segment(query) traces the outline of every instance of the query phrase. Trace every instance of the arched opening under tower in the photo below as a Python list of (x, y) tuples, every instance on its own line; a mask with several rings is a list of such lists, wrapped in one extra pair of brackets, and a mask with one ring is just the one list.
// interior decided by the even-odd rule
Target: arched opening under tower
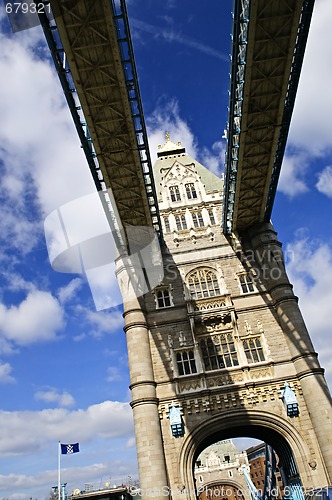
[[(308, 451), (300, 436), (290, 432), (288, 425), (285, 421), (279, 422), (279, 417), (272, 415), (260, 415), (256, 411), (240, 414), (230, 410), (227, 415), (219, 415), (213, 418), (208, 425), (201, 424), (192, 430), (183, 444), (180, 459), (180, 473), (187, 488), (192, 491), (191, 498), (197, 498), (204, 500), (209, 496), (202, 496), (194, 469), (201, 453), (208, 447), (218, 442), (243, 437), (252, 438), (268, 444), (275, 452), (278, 458), (278, 468), (282, 479), (283, 487), (287, 488), (285, 497), (291, 497), (294, 489), (305, 491), (301, 484), (308, 485), (308, 471), (304, 465), (306, 455)], [(218, 494), (220, 499), (230, 499), (242, 500), (236, 492), (229, 495)], [(232, 486), (232, 481), (228, 481), (231, 490)], [(302, 482), (302, 475), (306, 480)]]
[(194, 478), (199, 500), (250, 500), (271, 497), (275, 500), (282, 500), (290, 495), (285, 495), (284, 482), (280, 473), (279, 464), (279, 458), (273, 449), (265, 443), (259, 440), (251, 438), (224, 439), (205, 448), (199, 455), (194, 465)]

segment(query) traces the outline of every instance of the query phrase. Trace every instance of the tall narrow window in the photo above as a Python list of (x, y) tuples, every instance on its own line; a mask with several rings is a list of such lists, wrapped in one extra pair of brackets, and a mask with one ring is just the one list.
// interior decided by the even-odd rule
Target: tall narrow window
[(253, 292), (255, 291), (252, 278), (250, 275), (251, 274), (243, 274), (239, 276), (239, 279), (241, 287), (243, 293), (248, 293)]
[(187, 197), (189, 199), (196, 199), (197, 197), (197, 193), (195, 188), (194, 183), (189, 183), (185, 185)]
[(203, 217), (201, 212), (196, 212), (198, 213), (193, 213), (192, 216), (193, 221), (194, 225), (195, 228), (202, 227), (204, 226), (204, 222)]
[(177, 186), (171, 186), (169, 189), (172, 203), (173, 202), (180, 201), (181, 199), (179, 188), (179, 186), (175, 185)]
[(262, 345), (259, 337), (255, 337), (249, 339), (243, 340), (243, 345), (246, 356), (248, 363), (255, 363), (263, 361), (265, 361), (265, 358)]
[(216, 223), (213, 211), (211, 208), (208, 212), (211, 224), (211, 225), (215, 225)]
[(176, 216), (175, 218), (177, 229), (178, 231), (187, 229), (187, 224), (186, 220), (185, 215), (180, 215), (182, 216)]
[(170, 226), (169, 219), (168, 217), (164, 217), (165, 232), (168, 233), (170, 232)]
[(227, 368), (234, 366), (238, 366), (238, 358), (233, 338), (231, 334), (222, 334), (220, 335), (216, 335), (212, 337), (205, 338), (200, 341), (200, 346), (204, 365), (206, 370), (213, 370)]
[(177, 352), (176, 357), (178, 372), (179, 375), (185, 375), (193, 373), (197, 373), (197, 371), (195, 359), (193, 350), (189, 350), (187, 351)]
[(215, 273), (208, 269), (198, 269), (191, 273), (190, 274), (187, 281), (191, 296), (192, 299), (200, 299), (220, 295), (220, 290), (217, 277)]
[(169, 291), (166, 287), (165, 289), (161, 289), (157, 291), (156, 296), (157, 300), (157, 304), (158, 308), (162, 308), (169, 307), (173, 304), (171, 304), (170, 293)]

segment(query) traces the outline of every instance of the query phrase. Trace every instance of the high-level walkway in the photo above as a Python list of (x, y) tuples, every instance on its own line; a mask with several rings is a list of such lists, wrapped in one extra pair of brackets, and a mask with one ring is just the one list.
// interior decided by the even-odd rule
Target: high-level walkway
[(287, 138), (314, 4), (314, 0), (243, 0), (235, 2), (232, 63), (225, 194), (224, 232), (229, 233), (233, 230), (242, 230), (258, 222), (269, 222)]
[[(98, 1), (94, 0), (50, 0), (55, 22), (41, 16), (43, 27), (98, 190), (112, 189), (121, 225), (154, 226), (157, 232), (161, 232), (147, 139), (125, 4), (123, 0)], [(269, 221), (271, 213), (288, 132), (312, 13), (314, 0), (234, 0), (233, 45), (225, 191), (224, 233), (242, 230), (258, 222)]]

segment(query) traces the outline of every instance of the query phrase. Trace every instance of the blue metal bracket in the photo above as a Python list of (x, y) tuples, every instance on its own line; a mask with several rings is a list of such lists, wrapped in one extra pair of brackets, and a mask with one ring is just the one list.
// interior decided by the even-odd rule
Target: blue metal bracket
[(181, 415), (179, 407), (174, 405), (174, 402), (170, 408), (169, 413), (170, 424), (173, 437), (180, 437), (184, 435), (184, 426)]
[(162, 228), (158, 206), (157, 197), (153, 176), (153, 172), (152, 167), (142, 104), (139, 88), (133, 49), (126, 7), (125, 0), (112, 0), (113, 17), (115, 23), (118, 43), (120, 51), (127, 91), (135, 132), (136, 139), (144, 180), (153, 226), (160, 238), (162, 234)]
[(236, 0), (234, 7), (234, 16), (232, 42), (233, 46), (232, 51), (230, 79), (231, 77), (229, 116), (227, 135), (226, 156), (226, 168), (224, 192), (224, 201), (223, 230), (225, 234), (231, 234), (233, 226), (234, 210), (238, 165), (238, 150), (240, 142), (241, 123), (246, 62), (249, 25), (249, 16), (250, 0)]
[(299, 407), (295, 393), (288, 384), (286, 381), (285, 384), (284, 389), (280, 392), (282, 392), (282, 397), (285, 407), (287, 414), (287, 416), (292, 417), (290, 418), (299, 416)]

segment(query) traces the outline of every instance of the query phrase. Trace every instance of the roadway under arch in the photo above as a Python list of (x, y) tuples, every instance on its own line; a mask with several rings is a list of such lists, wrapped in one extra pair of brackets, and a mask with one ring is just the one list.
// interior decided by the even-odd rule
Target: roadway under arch
[(197, 492), (199, 500), (207, 500), (212, 497), (212, 498), (221, 499), (225, 497), (229, 500), (246, 500), (242, 492), (243, 486), (237, 482), (232, 480), (222, 481), (216, 481), (205, 482), (204, 486), (197, 485)]

